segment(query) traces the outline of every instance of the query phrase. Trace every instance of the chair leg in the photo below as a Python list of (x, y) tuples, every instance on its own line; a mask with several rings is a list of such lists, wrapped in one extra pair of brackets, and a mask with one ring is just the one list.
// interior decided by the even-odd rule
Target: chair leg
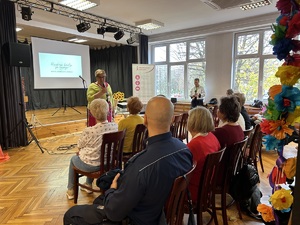
[(236, 202), (237, 211), (238, 210), (239, 217), (242, 221), (242, 216), (241, 209), (240, 205), (238, 201), (234, 201)]
[(77, 204), (78, 196), (78, 191), (79, 187), (78, 184), (79, 180), (79, 176), (77, 172), (74, 171), (74, 184), (73, 188), (74, 194), (74, 204)]
[(203, 211), (199, 210), (197, 212), (197, 225), (202, 225), (203, 223), (202, 212)]
[(263, 173), (264, 171), (264, 169), (262, 160), (261, 149), (259, 151), (259, 158), (262, 171)]
[(214, 198), (215, 194), (214, 196), (213, 194), (212, 199), (213, 197), (212, 202), (212, 214), (215, 225), (218, 225), (217, 214), (216, 215), (215, 201), (215, 196)]
[(221, 205), (222, 215), (223, 221), (223, 225), (228, 225), (227, 215), (226, 206), (226, 191), (224, 194), (224, 191), (221, 195)]

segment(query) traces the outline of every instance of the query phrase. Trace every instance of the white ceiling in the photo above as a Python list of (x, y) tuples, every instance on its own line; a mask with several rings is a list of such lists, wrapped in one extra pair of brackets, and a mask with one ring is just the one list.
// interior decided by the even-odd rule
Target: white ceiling
[[(163, 37), (164, 34), (174, 33), (180, 30), (194, 28), (200, 30), (208, 25), (218, 24), (230, 21), (245, 20), (248, 18), (261, 16), (269, 14), (274, 14), (274, 23), (276, 16), (277, 9), (275, 6), (275, 0), (271, 5), (247, 11), (243, 11), (237, 7), (236, 8), (220, 10), (218, 11), (213, 9), (199, 0), (154, 0), (150, 1), (146, 0), (100, 0), (100, 5), (89, 10), (87, 12), (124, 23), (131, 25), (135, 25), (135, 22), (147, 19), (154, 19), (164, 23), (164, 27), (156, 30), (148, 31), (143, 30), (144, 34), (149, 36), (149, 38), (157, 36)], [(17, 26), (24, 29), (18, 33), (18, 38), (22, 39), (26, 38), (30, 39), (31, 36), (41, 37), (56, 40), (66, 41), (70, 37), (78, 36), (88, 39), (87, 44), (93, 47), (108, 46), (119, 44), (126, 44), (126, 39), (130, 37), (128, 33), (121, 40), (117, 41), (113, 38), (113, 34), (106, 33), (104, 37), (96, 33), (97, 25), (92, 25), (91, 29), (83, 33), (79, 33), (76, 28), (78, 21), (74, 21), (73, 19), (52, 13), (37, 9), (32, 9), (34, 13), (31, 21), (22, 20), (20, 11), (16, 6)]]

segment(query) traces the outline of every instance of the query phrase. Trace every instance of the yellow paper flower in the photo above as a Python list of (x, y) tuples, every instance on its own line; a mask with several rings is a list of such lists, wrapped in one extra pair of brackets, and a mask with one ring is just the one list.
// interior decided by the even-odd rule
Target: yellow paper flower
[(296, 106), (295, 110), (296, 111), (292, 112), (289, 113), (286, 121), (292, 125), (294, 126), (296, 122), (297, 123), (298, 122), (299, 124), (300, 120), (300, 106)]
[(280, 78), (281, 84), (284, 85), (292, 86), (297, 82), (300, 77), (300, 68), (298, 67), (287, 65), (282, 66), (278, 67), (278, 71), (276, 72), (275, 76)]
[(277, 120), (275, 121), (271, 121), (269, 122), (270, 128), (269, 128), (271, 132), (270, 134), (276, 138), (276, 139), (281, 140), (285, 138), (286, 136), (286, 134), (292, 135), (293, 131), (294, 130), (288, 127), (289, 123), (287, 123), (283, 120)]
[(272, 205), (274, 209), (279, 210), (289, 209), (291, 206), (293, 202), (293, 197), (290, 190), (286, 190), (282, 188), (279, 190), (275, 191), (273, 195), (271, 196), (269, 200)]
[(270, 222), (275, 220), (272, 207), (270, 206), (268, 206), (264, 204), (258, 204), (257, 209), (258, 212), (260, 212), (262, 217), (265, 222)]
[(120, 101), (124, 100), (124, 93), (122, 92), (117, 92), (113, 94), (114, 101), (115, 100)]

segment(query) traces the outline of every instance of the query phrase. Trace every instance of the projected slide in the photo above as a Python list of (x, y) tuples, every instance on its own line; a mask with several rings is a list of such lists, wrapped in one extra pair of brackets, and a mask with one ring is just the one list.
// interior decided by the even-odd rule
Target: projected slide
[(88, 45), (84, 45), (65, 42), (60, 41), (56, 41), (34, 37), (31, 38), (32, 44), (33, 70), (34, 72), (34, 89), (79, 89), (86, 88), (91, 82), (91, 74), (94, 75), (90, 70), (90, 57), (89, 53), (90, 49)]
[(77, 77), (82, 74), (82, 67), (81, 56), (75, 55), (58, 54), (46, 53), (38, 53), (39, 57), (40, 75), (40, 77), (51, 78), (51, 77), (62, 78), (62, 77), (67, 78), (72, 78)]

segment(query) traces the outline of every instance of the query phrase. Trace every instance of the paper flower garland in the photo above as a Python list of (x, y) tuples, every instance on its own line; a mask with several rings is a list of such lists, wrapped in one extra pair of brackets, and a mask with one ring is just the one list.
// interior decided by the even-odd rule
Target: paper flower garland
[(287, 162), (283, 155), (283, 149), (284, 145), (291, 141), (294, 130), (294, 126), (296, 122), (300, 122), (300, 90), (293, 86), (300, 80), (300, 55), (295, 53), (300, 50), (300, 41), (293, 38), (300, 34), (300, 0), (279, 0), (276, 4), (277, 9), (282, 13), (277, 19), (275, 24), (272, 25), (273, 34), (271, 37), (270, 44), (273, 45), (273, 53), (280, 60), (284, 60), (284, 63), (278, 69), (275, 76), (279, 78), (281, 85), (275, 85), (270, 88), (269, 93), (269, 98), (267, 108), (264, 114), (264, 120), (260, 124), (262, 132), (266, 134), (264, 138), (264, 143), (267, 150), (276, 149), (278, 153), (279, 157), (276, 162), (276, 165), (269, 176), (270, 185), (273, 189), (273, 194), (269, 200), (273, 208), (273, 210), (262, 204), (257, 207), (257, 210), (262, 213), (262, 216), (265, 222), (275, 221), (276, 225), (283, 224), (276, 212), (280, 212), (287, 215), (293, 202), (293, 197), (290, 190), (285, 190), (278, 185), (286, 180), (280, 179), (285, 172), (293, 179), (293, 167), (286, 169)]

